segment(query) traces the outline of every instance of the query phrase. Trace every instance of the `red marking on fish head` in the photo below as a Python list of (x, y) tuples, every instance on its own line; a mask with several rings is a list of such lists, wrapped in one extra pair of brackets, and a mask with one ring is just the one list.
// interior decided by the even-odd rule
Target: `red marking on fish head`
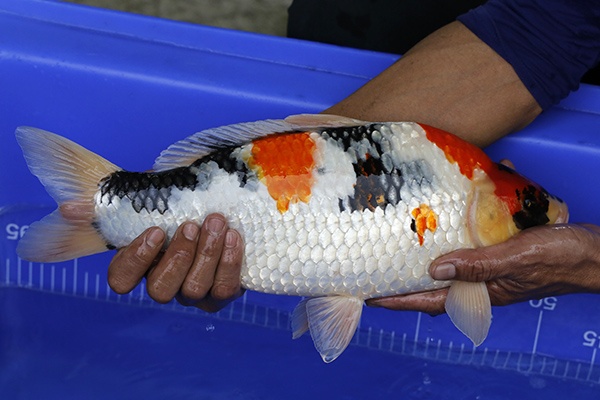
[(250, 158), (248, 162), (249, 167), (254, 170), (259, 178), (267, 187), (269, 193), (276, 202), (278, 210), (283, 213), (288, 210), (290, 203), (296, 203), (300, 201), (306, 202), (310, 200), (312, 186), (314, 182), (313, 170), (315, 166), (314, 152), (316, 147), (315, 143), (308, 133), (286, 133), (284, 134), (275, 134), (253, 141)]
[(448, 161), (457, 164), (462, 175), (475, 182), (475, 192), (471, 206), (469, 227), (472, 236), (479, 245), (488, 245), (501, 242), (521, 230), (532, 226), (550, 223), (562, 223), (568, 220), (567, 206), (558, 198), (550, 195), (540, 186), (504, 165), (495, 163), (479, 148), (445, 131), (421, 124), (426, 133), (427, 138), (443, 151)]

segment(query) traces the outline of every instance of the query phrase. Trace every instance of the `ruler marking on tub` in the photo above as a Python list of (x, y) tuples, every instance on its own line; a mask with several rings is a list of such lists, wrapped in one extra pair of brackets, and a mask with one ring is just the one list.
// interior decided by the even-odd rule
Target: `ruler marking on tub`
[(140, 290), (140, 296), (139, 300), (140, 304), (144, 304), (143, 303), (145, 296), (145, 285), (144, 281), (142, 281), (139, 286)]
[(8, 286), (10, 282), (10, 260), (8, 257), (6, 260), (5, 281), (6, 285)]
[(440, 353), (442, 345), (442, 343), (441, 339), (438, 339), (437, 342), (436, 352), (435, 356), (435, 360), (439, 360), (440, 358)]
[(62, 272), (61, 276), (62, 280), (61, 278), (62, 289), (61, 293), (64, 294), (66, 293), (66, 270), (63, 266), (63, 268), (61, 268)]
[(541, 326), (543, 318), (543, 310), (540, 310), (538, 318), (536, 330), (534, 340), (532, 352), (534, 354), (536, 354), (537, 350), (538, 342), (541, 329)]
[(73, 289), (72, 293), (75, 295), (77, 292), (77, 288), (78, 268), (78, 260), (77, 258), (73, 260)]
[(420, 325), (421, 323), (422, 313), (418, 311), (417, 320), (415, 331), (414, 341), (415, 343), (418, 341), (419, 337)]
[(28, 272), (29, 276), (28, 283), (28, 287), (33, 287), (33, 264), (34, 263), (30, 262), (28, 264)]
[(96, 300), (99, 299), (99, 289), (100, 291), (99, 284), (99, 274), (96, 274), (95, 277), (95, 298)]
[(592, 353), (592, 357), (590, 363), (589, 372), (588, 370), (587, 380), (589, 381), (591, 379), (592, 373), (594, 369), (596, 356), (597, 352), (597, 348), (594, 348)]
[(85, 271), (84, 276), (84, 297), (88, 298), (89, 280), (89, 275), (88, 271)]
[(51, 268), (51, 277), (50, 288), (51, 292), (55, 292), (55, 275), (56, 269), (55, 265), (52, 265)]
[(21, 287), (21, 278), (22, 266), (22, 262), (21, 258), (17, 258), (17, 286), (20, 287)]
[(44, 287), (44, 276), (45, 264), (41, 263), (40, 265), (39, 274), (39, 288), (41, 291)]

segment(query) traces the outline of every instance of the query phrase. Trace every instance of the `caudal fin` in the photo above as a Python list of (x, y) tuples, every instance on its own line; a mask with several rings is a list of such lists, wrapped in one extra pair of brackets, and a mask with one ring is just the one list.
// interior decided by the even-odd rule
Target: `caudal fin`
[(69, 140), (49, 132), (29, 127), (20, 127), (15, 131), (16, 138), (23, 151), (24, 157), (30, 170), (41, 182), (58, 205), (58, 209), (41, 220), (32, 224), (18, 244), (17, 253), (23, 259), (38, 262), (59, 262), (105, 251), (107, 250), (106, 243), (93, 225), (95, 216), (94, 207), (94, 197), (101, 179), (121, 169), (110, 162)]

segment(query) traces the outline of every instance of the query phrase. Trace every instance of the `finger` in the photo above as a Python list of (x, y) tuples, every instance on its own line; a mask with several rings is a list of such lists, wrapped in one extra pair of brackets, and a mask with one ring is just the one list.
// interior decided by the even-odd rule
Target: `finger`
[(109, 285), (116, 293), (123, 294), (130, 292), (141, 280), (151, 266), (161, 250), (165, 240), (165, 233), (159, 227), (153, 227), (146, 230), (129, 245), (119, 250), (116, 255), (112, 259), (108, 268), (108, 281)]
[(535, 227), (525, 230), (503, 242), (495, 245), (474, 249), (460, 249), (442, 256), (432, 262), (429, 271), (432, 277), (437, 280), (458, 280), (474, 282), (482, 282), (502, 278), (513, 275), (516, 270), (537, 260), (536, 253), (544, 252), (556, 238), (555, 225)]
[(445, 302), (448, 292), (448, 288), (433, 291), (404, 295), (386, 297), (367, 300), (367, 305), (375, 307), (381, 307), (401, 311), (418, 311), (433, 315), (437, 315), (445, 313)]
[(429, 271), (432, 277), (437, 280), (459, 280), (473, 282), (483, 282), (498, 278), (507, 271), (502, 272), (502, 266), (507, 263), (507, 252), (501, 250), (506, 246), (493, 246), (476, 249), (461, 249), (440, 257), (432, 262)]
[(166, 303), (172, 300), (179, 290), (185, 278), (193, 263), (200, 229), (194, 222), (186, 222), (179, 227), (161, 259), (153, 269), (147, 276), (147, 291), (151, 298), (160, 303)]
[(224, 247), (216, 272), (213, 286), (211, 290), (211, 296), (217, 300), (226, 300), (231, 301), (242, 295), (241, 282), (241, 270), (243, 255), (243, 241), (240, 235), (236, 230), (231, 229), (226, 232)]
[(225, 237), (227, 224), (223, 215), (219, 214), (211, 214), (206, 219), (201, 228), (194, 261), (192, 266), (186, 276), (181, 289), (181, 293), (183, 297), (192, 301), (197, 301), (203, 299), (209, 293), (214, 281), (216, 270), (220, 260), (223, 248)]

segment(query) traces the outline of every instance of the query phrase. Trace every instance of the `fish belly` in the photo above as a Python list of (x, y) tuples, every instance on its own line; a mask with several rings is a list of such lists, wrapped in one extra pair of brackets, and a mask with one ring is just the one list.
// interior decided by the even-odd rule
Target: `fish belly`
[[(468, 245), (464, 229), (450, 226), (426, 233), (427, 239), (421, 246), (415, 232), (411, 229), (412, 217), (407, 207), (402, 205), (362, 212), (356, 211), (329, 215), (306, 213), (302, 211), (303, 204), (291, 210), (295, 215), (284, 218), (276, 214), (265, 214), (250, 225), (243, 225), (247, 258), (242, 270), (242, 285), (248, 289), (269, 293), (308, 296), (348, 295), (364, 299), (433, 289), (447, 286), (447, 282), (434, 281), (427, 272), (430, 262), (442, 254)], [(453, 217), (440, 214), (440, 218), (450, 221)], [(452, 208), (451, 213), (460, 214)]]

